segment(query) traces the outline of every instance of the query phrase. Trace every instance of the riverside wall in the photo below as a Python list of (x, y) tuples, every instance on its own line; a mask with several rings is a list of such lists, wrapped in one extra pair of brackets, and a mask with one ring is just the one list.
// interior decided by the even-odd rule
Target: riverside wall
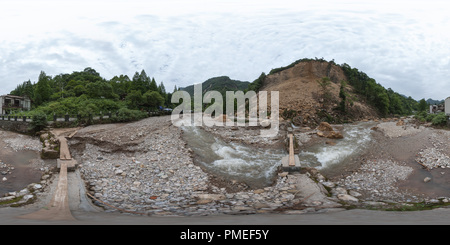
[(30, 127), (29, 122), (20, 121), (8, 120), (0, 120), (0, 128), (4, 130), (9, 131), (25, 134), (29, 134), (33, 131), (29, 129), (31, 128)]

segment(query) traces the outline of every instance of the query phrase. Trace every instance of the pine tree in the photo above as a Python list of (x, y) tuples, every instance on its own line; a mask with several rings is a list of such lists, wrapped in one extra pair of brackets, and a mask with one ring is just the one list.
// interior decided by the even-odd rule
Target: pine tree
[(158, 87), (156, 82), (154, 78), (152, 78), (149, 89), (151, 91), (158, 91)]
[(45, 102), (47, 102), (52, 94), (52, 90), (49, 82), (51, 78), (49, 76), (48, 77), (44, 71), (41, 71), (38, 81), (36, 85), (35, 95), (34, 100), (36, 105), (40, 105)]

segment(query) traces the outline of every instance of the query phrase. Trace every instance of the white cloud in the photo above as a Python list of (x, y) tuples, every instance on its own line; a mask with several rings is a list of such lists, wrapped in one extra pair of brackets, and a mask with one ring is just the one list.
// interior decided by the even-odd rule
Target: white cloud
[[(169, 91), (175, 86), (184, 86), (216, 76), (227, 75), (235, 79), (251, 81), (257, 78), (261, 72), (268, 72), (273, 68), (287, 65), (298, 59), (320, 57), (340, 63), (346, 63), (363, 71), (386, 87), (418, 99), (425, 97), (440, 99), (449, 96), (450, 87), (446, 81), (450, 63), (448, 46), (450, 35), (446, 29), (450, 22), (442, 1), (378, 1), (370, 4), (351, 1), (266, 1), (210, 1), (205, 0), (187, 1), (176, 0), (166, 1), (28, 1), (2, 1), (0, 8), (0, 65), (0, 94), (8, 93), (20, 83), (29, 79), (35, 82), (41, 69), (51, 76), (92, 67), (107, 79), (122, 74), (132, 75), (137, 71), (144, 69), (159, 82), (163, 81)], [(438, 88), (431, 87), (431, 82), (436, 83)]]

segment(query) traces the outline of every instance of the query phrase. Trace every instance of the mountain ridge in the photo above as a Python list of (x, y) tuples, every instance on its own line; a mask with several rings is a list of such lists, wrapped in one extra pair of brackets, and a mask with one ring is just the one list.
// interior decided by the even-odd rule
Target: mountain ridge
[[(250, 82), (244, 81), (234, 80), (227, 76), (217, 76), (219, 77), (215, 77), (208, 79), (202, 83), (202, 92), (203, 94), (209, 91), (217, 91), (221, 93), (221, 94), (225, 94), (226, 91), (236, 91), (241, 90), (243, 91), (247, 89)], [(188, 92), (192, 97), (194, 93), (194, 85), (192, 85), (179, 89)]]

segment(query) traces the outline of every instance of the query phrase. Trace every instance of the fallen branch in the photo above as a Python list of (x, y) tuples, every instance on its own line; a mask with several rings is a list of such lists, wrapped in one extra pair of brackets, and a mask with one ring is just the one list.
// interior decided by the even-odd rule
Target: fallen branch
[(430, 169), (425, 165), (419, 161), (415, 161), (418, 163), (424, 168), (428, 171), (430, 171)]

